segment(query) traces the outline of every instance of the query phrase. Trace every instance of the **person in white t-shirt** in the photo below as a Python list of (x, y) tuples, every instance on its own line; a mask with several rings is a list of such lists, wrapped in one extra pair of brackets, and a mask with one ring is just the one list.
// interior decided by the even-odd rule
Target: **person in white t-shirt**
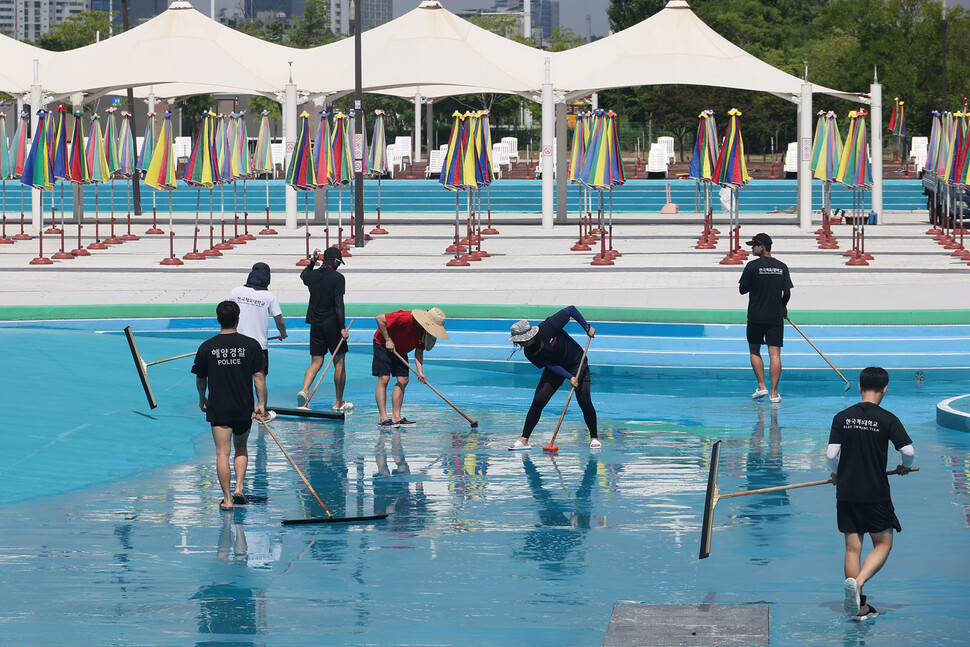
[(268, 374), (269, 363), (267, 345), (267, 337), (270, 316), (274, 319), (281, 340), (287, 337), (286, 326), (277, 297), (267, 289), (271, 279), (270, 267), (266, 263), (258, 262), (253, 265), (245, 285), (233, 289), (227, 298), (240, 306), (240, 314), (237, 331), (259, 342), (264, 354), (265, 374)]

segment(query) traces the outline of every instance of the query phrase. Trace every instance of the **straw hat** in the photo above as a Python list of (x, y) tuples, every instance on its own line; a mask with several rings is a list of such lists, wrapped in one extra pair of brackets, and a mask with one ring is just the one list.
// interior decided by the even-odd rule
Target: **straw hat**
[(513, 342), (520, 343), (530, 340), (538, 334), (539, 330), (538, 326), (533, 326), (526, 320), (520, 320), (511, 326), (511, 335), (508, 339)]
[(427, 333), (437, 339), (448, 339), (449, 337), (444, 327), (444, 323), (446, 319), (446, 314), (439, 308), (435, 307), (428, 310), (415, 309), (411, 311), (412, 316)]

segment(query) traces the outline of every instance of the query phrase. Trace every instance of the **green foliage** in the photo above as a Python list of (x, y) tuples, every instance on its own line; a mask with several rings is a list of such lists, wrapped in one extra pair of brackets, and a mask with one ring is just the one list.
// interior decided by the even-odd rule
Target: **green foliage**
[(328, 4), (326, 0), (306, 0), (303, 16), (295, 23), (293, 28), (288, 35), (285, 44), (298, 48), (307, 48), (316, 47), (337, 40), (336, 36), (331, 32), (330, 27)]
[(522, 33), (522, 25), (518, 15), (501, 13), (485, 16), (477, 16), (466, 19), (473, 24), (481, 28), (517, 42), (529, 45), (533, 44), (530, 39), (526, 38)]
[(103, 11), (89, 11), (72, 15), (45, 34), (40, 35), (36, 43), (41, 48), (52, 51), (65, 51), (96, 43), (99, 33), (102, 38), (107, 38), (111, 27), (111, 14)]
[(286, 27), (282, 20), (277, 19), (269, 23), (264, 23), (260, 20), (246, 21), (236, 26), (237, 30), (257, 38), (276, 44), (284, 44)]
[(585, 40), (571, 29), (567, 27), (559, 27), (553, 30), (548, 40), (548, 50), (555, 52), (568, 50), (585, 44)]
[(216, 101), (212, 95), (208, 94), (190, 97), (181, 101), (182, 119), (185, 136), (194, 137), (200, 128), (203, 113), (208, 110), (214, 109), (216, 105)]

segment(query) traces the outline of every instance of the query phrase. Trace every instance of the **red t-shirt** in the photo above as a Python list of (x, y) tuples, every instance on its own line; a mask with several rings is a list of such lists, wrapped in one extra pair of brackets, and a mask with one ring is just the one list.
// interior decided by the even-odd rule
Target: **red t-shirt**
[[(389, 334), (395, 345), (395, 350), (402, 355), (406, 355), (416, 348), (425, 349), (423, 338), (425, 331), (414, 319), (410, 311), (399, 310), (395, 312), (385, 314), (386, 326)], [(379, 328), (374, 335), (374, 341), (382, 346), (387, 342)]]

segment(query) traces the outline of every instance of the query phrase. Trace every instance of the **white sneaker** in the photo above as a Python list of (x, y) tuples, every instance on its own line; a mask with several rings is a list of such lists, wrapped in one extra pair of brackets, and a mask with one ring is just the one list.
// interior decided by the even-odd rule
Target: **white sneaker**
[(844, 596), (843, 609), (846, 615), (855, 616), (859, 614), (861, 603), (860, 595), (857, 582), (854, 578), (847, 578), (844, 582)]
[(342, 411), (346, 412), (354, 409), (355, 405), (345, 400), (342, 405), (338, 405), (334, 404), (332, 408), (333, 411)]
[(298, 407), (304, 407), (308, 399), (308, 394), (304, 391), (300, 391), (297, 395), (297, 403)]
[(758, 389), (751, 395), (752, 399), (759, 399), (764, 397), (769, 394), (769, 389)]
[(277, 413), (273, 410), (268, 410), (262, 421), (268, 423), (276, 419)]

